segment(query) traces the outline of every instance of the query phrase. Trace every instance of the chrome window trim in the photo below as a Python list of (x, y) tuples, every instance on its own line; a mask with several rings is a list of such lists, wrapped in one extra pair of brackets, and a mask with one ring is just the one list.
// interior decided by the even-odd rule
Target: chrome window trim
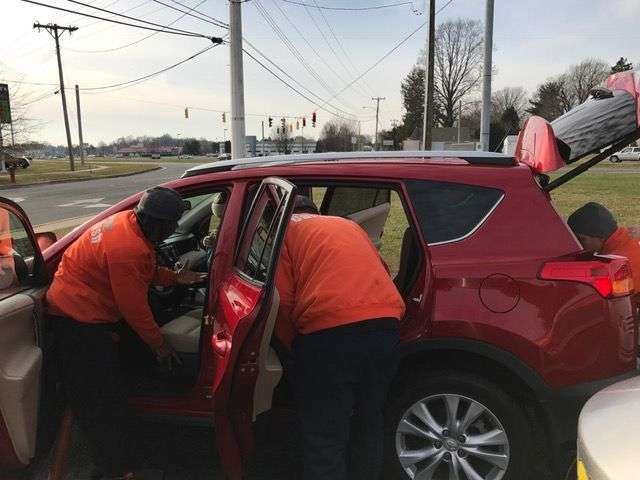
[(505, 197), (505, 193), (503, 191), (501, 195), (496, 202), (488, 212), (480, 220), (474, 228), (464, 235), (453, 239), (437, 242), (431, 243), (427, 243), (427, 246), (430, 247), (438, 246), (461, 241), (471, 236), (480, 228), (496, 209)]

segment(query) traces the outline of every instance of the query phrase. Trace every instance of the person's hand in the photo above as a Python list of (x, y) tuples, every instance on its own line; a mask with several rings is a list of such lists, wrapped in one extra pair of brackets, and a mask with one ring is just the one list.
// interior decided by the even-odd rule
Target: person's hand
[(215, 233), (211, 233), (203, 238), (202, 243), (205, 248), (212, 248), (215, 243), (216, 237)]
[(183, 285), (190, 285), (203, 282), (206, 278), (208, 274), (200, 272), (196, 272), (189, 270), (185, 269), (181, 269), (176, 272), (176, 283)]
[(182, 365), (182, 362), (172, 345), (168, 342), (166, 338), (163, 338), (163, 342), (160, 347), (156, 348), (154, 352), (157, 360), (159, 364), (167, 363), (169, 370), (172, 370), (174, 363), (177, 365)]

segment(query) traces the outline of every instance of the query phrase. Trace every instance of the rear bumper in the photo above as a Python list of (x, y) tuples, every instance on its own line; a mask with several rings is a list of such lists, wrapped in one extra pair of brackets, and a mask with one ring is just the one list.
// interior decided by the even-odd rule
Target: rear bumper
[(577, 427), (579, 414), (586, 401), (597, 392), (612, 384), (639, 375), (640, 371), (635, 369), (624, 374), (597, 381), (585, 383), (548, 391), (541, 400), (540, 405), (548, 421), (547, 425), (554, 445), (575, 447), (577, 436)]

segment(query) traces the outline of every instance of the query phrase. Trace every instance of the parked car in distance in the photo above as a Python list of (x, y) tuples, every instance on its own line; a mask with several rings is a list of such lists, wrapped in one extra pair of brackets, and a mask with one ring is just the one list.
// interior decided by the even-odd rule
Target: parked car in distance
[(158, 153), (152, 153), (151, 156), (152, 159), (160, 159), (161, 157), (162, 156)]
[(597, 393), (585, 404), (579, 417), (578, 434), (578, 480), (613, 480), (637, 478), (640, 467), (638, 459), (638, 450), (640, 446), (640, 431), (637, 427), (640, 423), (640, 377), (635, 377), (612, 385)]
[(25, 169), (32, 165), (32, 159), (28, 157), (24, 156), (19, 156), (21, 157), (10, 155), (5, 155), (5, 164), (6, 168), (20, 168)]
[(222, 161), (223, 160), (230, 160), (231, 158), (231, 154), (229, 153), (223, 153), (218, 155), (218, 160)]
[(609, 161), (613, 163), (618, 163), (624, 161), (640, 161), (640, 147), (627, 147), (609, 157)]

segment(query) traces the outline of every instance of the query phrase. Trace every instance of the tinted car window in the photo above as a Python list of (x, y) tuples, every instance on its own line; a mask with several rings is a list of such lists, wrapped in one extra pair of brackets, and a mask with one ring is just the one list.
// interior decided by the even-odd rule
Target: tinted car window
[(361, 187), (337, 187), (330, 190), (328, 194), (332, 196), (328, 200), (328, 205), (324, 207), (325, 211), (323, 213), (336, 216), (345, 216), (389, 202), (389, 189), (380, 189)]
[(283, 214), (287, 197), (285, 190), (278, 187), (271, 187), (270, 191), (263, 190), (263, 192), (257, 200), (257, 208), (261, 209), (256, 223), (250, 228), (254, 229), (249, 243), (249, 237), (243, 239), (238, 259), (236, 265), (241, 271), (254, 280), (262, 283), (266, 281), (270, 266), (273, 261), (273, 250), (275, 238), (278, 230), (277, 225)]
[(405, 182), (423, 232), (428, 244), (433, 244), (457, 240), (471, 233), (482, 221), (502, 197), (503, 192), (497, 189), (454, 183), (431, 181), (414, 180)]
[(4, 293), (8, 290), (12, 290), (16, 288), (28, 286), (31, 278), (35, 253), (35, 247), (30, 238), (25, 227), (22, 223), (21, 220), (8, 210), (0, 207), (0, 292)]

